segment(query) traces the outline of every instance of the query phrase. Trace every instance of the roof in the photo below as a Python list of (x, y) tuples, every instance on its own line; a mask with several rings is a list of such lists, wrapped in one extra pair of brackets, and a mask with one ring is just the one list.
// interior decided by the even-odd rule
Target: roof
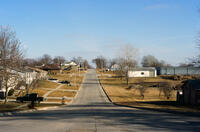
[(48, 72), (41, 69), (32, 67), (31, 67), (27, 67), (25, 68), (31, 69), (37, 72)]
[(45, 65), (40, 67), (40, 69), (45, 70), (60, 70), (60, 69), (59, 65), (49, 64), (50, 65)]
[(132, 68), (129, 70), (136, 71), (155, 71), (157, 69), (154, 67), (135, 67), (137, 68)]

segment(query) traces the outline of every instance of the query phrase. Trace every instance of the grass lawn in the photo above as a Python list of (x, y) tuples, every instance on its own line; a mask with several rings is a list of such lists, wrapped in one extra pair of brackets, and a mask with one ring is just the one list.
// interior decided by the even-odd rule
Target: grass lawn
[(38, 93), (38, 96), (42, 96), (48, 92), (49, 90), (38, 88), (34, 88), (36, 89), (32, 90), (32, 93)]
[(38, 84), (38, 88), (37, 86), (38, 89), (43, 88), (55, 88), (59, 86), (60, 85), (54, 82), (52, 82), (45, 80), (40, 80)]
[(25, 110), (30, 109), (26, 106), (22, 108), (18, 109), (15, 108), (21, 105), (23, 104), (21, 103), (11, 102), (7, 102), (7, 104), (5, 104), (2, 102), (0, 102), (0, 112), (10, 112), (14, 111)]
[[(61, 104), (62, 100), (63, 99), (47, 99), (48, 102), (60, 102)], [(65, 102), (70, 102), (72, 100), (66, 99), (65, 98)]]
[[(182, 106), (176, 102), (176, 90), (172, 91), (170, 99), (168, 99), (165, 97), (163, 92), (160, 92), (160, 89), (156, 87), (145, 87), (144, 98), (141, 96), (140, 91), (139, 89), (128, 89), (128, 87), (125, 80), (121, 80), (121, 78), (117, 77), (117, 75), (112, 72), (105, 72), (104, 74), (100, 73), (99, 72), (99, 77), (101, 84), (108, 95), (112, 101), (113, 102), (117, 104), (130, 106), (157, 109), (167, 109), (179, 111), (186, 111), (195, 112), (200, 111), (200, 107), (194, 107)], [(181, 82), (179, 81), (175, 81), (167, 79), (163, 79), (159, 77), (155, 78), (141, 78), (132, 78), (128, 81), (130, 81), (129, 85), (131, 85), (141, 83), (145, 84), (144, 86), (147, 84), (155, 84), (161, 82), (170, 82), (175, 84), (179, 84)], [(113, 76), (108, 76), (108, 74), (112, 75)]]
[(65, 85), (61, 87), (61, 89), (66, 90), (78, 90), (80, 88), (77, 86), (71, 86)]
[(56, 92), (52, 92), (51, 95), (50, 93), (48, 97), (64, 97), (62, 96), (70, 97), (74, 97), (76, 94), (76, 92), (62, 91), (54, 91)]
[(85, 73), (87, 72), (85, 71), (80, 71), (80, 75), (79, 72), (75, 71), (71, 71), (71, 72), (58, 73), (55, 75), (49, 75), (50, 78), (54, 78), (59, 80), (60, 81), (67, 80), (71, 82), (69, 83), (75, 83), (76, 81), (77, 84), (81, 84)]

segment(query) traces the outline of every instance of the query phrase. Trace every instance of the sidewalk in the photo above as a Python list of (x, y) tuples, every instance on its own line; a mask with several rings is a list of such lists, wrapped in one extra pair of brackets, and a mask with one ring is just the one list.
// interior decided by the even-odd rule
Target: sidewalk
[(42, 96), (45, 98), (47, 98), (49, 94), (50, 94), (55, 91), (59, 89), (63, 86), (65, 85), (63, 84), (59, 85), (56, 89), (52, 89), (52, 90), (47, 92), (47, 93)]

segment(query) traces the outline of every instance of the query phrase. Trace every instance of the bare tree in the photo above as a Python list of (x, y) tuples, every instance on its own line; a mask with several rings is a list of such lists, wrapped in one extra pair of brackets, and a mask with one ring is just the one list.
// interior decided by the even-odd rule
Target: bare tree
[(96, 64), (96, 68), (101, 69), (105, 69), (107, 66), (107, 62), (106, 58), (102, 56), (99, 56), (97, 57), (91, 61)]
[(91, 67), (87, 60), (83, 60), (82, 65), (82, 66), (84, 69), (88, 69), (91, 68)]
[(70, 61), (76, 62), (75, 63), (80, 66), (83, 61), (83, 58), (79, 56), (80, 57), (72, 57), (74, 58)]
[(164, 61), (165, 60), (160, 60), (160, 61), (155, 57), (151, 55), (146, 55), (148, 56), (144, 56), (141, 63), (143, 67), (158, 67), (167, 66), (171, 66)]
[(110, 59), (108, 62), (108, 68), (112, 69), (110, 68), (115, 64), (117, 64), (117, 59), (113, 58), (115, 59)]
[(160, 97), (162, 91), (164, 95), (167, 99), (171, 99), (170, 98), (172, 95), (172, 93), (176, 86), (174, 83), (170, 82), (163, 82), (159, 84), (159, 87), (160, 91), (159, 95)]
[(23, 64), (24, 66), (28, 66), (33, 67), (37, 65), (38, 65), (39, 62), (35, 59), (27, 58), (23, 60), (24, 63)]
[(127, 85), (128, 85), (129, 81), (128, 71), (132, 68), (136, 66), (137, 65), (138, 49), (134, 48), (132, 45), (128, 44), (125, 44), (127, 45), (123, 45), (122, 48), (121, 46), (118, 52), (119, 58), (118, 56), (119, 60), (120, 61), (118, 61), (121, 68), (120, 67), (121, 73), (122, 73), (126, 76), (125, 77)]
[(16, 36), (15, 32), (10, 29), (9, 27), (5, 27), (1, 26), (0, 29), (0, 63), (2, 79), (2, 84), (6, 91), (5, 93), (6, 97), (5, 100), (5, 104), (7, 101), (8, 91), (10, 87), (14, 87), (15, 84), (16, 86), (16, 81), (18, 78), (16, 74), (12, 72), (12, 70), (17, 68), (21, 67), (23, 58), (23, 53), (20, 47), (21, 45), (20, 41), (16, 38)]
[(148, 56), (144, 56), (141, 63), (143, 67), (156, 67), (160, 66), (159, 60), (155, 58), (155, 57), (151, 55), (146, 55)]
[(51, 64), (52, 64), (52, 60), (53, 61), (51, 56), (47, 54), (44, 54), (40, 59), (40, 61), (41, 63), (46, 65)]
[(60, 65), (65, 63), (66, 61), (65, 57), (61, 56), (56, 56), (55, 58), (54, 56), (53, 63), (56, 64)]

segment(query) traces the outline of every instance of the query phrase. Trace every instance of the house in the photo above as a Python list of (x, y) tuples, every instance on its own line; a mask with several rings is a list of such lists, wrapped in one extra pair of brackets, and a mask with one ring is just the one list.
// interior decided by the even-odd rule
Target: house
[(37, 72), (37, 78), (41, 80), (47, 79), (48, 78), (47, 73), (48, 75), (48, 72), (38, 68), (29, 67), (25, 67), (31, 69), (36, 72)]
[(156, 68), (157, 70), (158, 75), (196, 75), (200, 74), (200, 68), (198, 67), (158, 67)]
[(68, 71), (74, 68), (80, 68), (80, 65), (79, 65), (72, 61), (69, 62), (62, 65), (62, 69)]
[(64, 64), (64, 66), (77, 66), (77, 65), (74, 61), (70, 61), (70, 62)]
[(110, 69), (112, 71), (116, 71), (120, 70), (120, 66), (117, 64), (113, 64)]
[[(37, 77), (38, 73), (35, 71), (31, 69), (27, 68), (22, 68), (24, 69), (8, 69), (8, 72), (12, 74), (11, 75), (9, 79), (8, 80), (7, 86), (8, 84), (8, 90), (13, 89), (15, 89), (19, 82), (23, 82), (27, 85), (31, 84)], [(1, 81), (1, 89), (2, 91), (6, 91), (6, 90), (4, 83), (6, 82), (2, 81), (4, 82)], [(2, 78), (1, 80), (3, 80)]]
[(61, 65), (53, 64), (49, 64), (47, 65), (38, 66), (36, 67), (40, 69), (48, 72), (48, 74), (57, 74), (58, 70), (61, 74), (62, 70), (60, 66)]
[(128, 77), (157, 77), (157, 73), (156, 68), (150, 67), (136, 67), (138, 68), (133, 68), (128, 71)]

